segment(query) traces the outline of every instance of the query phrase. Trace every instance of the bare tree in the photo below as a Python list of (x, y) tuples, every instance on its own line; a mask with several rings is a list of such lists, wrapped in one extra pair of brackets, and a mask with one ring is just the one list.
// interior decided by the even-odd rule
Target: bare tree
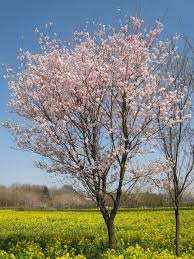
[[(160, 148), (164, 161), (165, 176), (163, 180), (164, 186), (168, 190), (172, 204), (173, 204), (175, 215), (176, 232), (175, 241), (175, 247), (176, 255), (180, 256), (180, 217), (179, 213), (181, 200), (185, 191), (191, 184), (194, 178), (194, 145), (193, 112), (193, 89), (194, 85), (193, 74), (193, 51), (188, 41), (184, 40), (184, 44), (182, 44), (182, 50), (177, 50), (172, 40), (169, 50), (170, 53), (177, 53), (177, 58), (175, 59), (169, 55), (168, 62), (163, 67), (163, 73), (170, 73), (173, 77), (173, 82), (170, 86), (170, 89), (165, 89), (168, 91), (176, 91), (179, 96), (184, 96), (180, 100), (178, 107), (178, 109), (174, 110), (172, 114), (172, 122), (169, 120), (169, 127), (164, 128), (160, 118), (158, 118), (159, 140)], [(174, 124), (173, 120), (178, 114), (179, 118), (178, 123)]]
[[(41, 34), (40, 42), (41, 52), (35, 55), (28, 52), (22, 52), (19, 58), (24, 63), (20, 71), (14, 71), (9, 68), (7, 77), (14, 96), (10, 104), (11, 110), (22, 117), (22, 121), (16, 123), (10, 122), (5, 124), (11, 131), (19, 147), (25, 150), (31, 151), (42, 156), (44, 160), (36, 164), (51, 173), (57, 173), (68, 175), (76, 181), (78, 186), (83, 188), (96, 202), (102, 214), (108, 230), (109, 248), (116, 248), (116, 243), (114, 225), (114, 220), (120, 206), (120, 202), (123, 189), (131, 189), (140, 177), (144, 176), (143, 171), (139, 172), (134, 167), (136, 159), (149, 151), (148, 142), (157, 131), (156, 122), (157, 117), (165, 126), (169, 119), (171, 109), (176, 106), (179, 101), (176, 94), (160, 90), (160, 79), (168, 89), (171, 85), (170, 74), (160, 76), (160, 66), (168, 57), (168, 45), (164, 40), (155, 44), (163, 27), (158, 21), (155, 28), (149, 32), (141, 28), (141, 20), (136, 17), (131, 17), (130, 21), (126, 21), (119, 29), (111, 28), (101, 24), (98, 30), (92, 34), (85, 31), (79, 33), (75, 31), (73, 43), (70, 47)], [(112, 202), (111, 208), (107, 208), (107, 196)], [(161, 113), (158, 118), (158, 109)], [(173, 118), (175, 123), (177, 118)]]

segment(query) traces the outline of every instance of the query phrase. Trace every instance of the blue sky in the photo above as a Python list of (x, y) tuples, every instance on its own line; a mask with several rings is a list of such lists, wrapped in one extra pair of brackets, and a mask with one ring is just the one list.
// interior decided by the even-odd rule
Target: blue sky
[[(62, 38), (70, 39), (72, 32), (80, 28), (80, 24), (84, 24), (86, 20), (102, 21), (107, 24), (113, 23), (118, 17), (118, 9), (121, 9), (121, 14), (133, 15), (138, 11), (143, 18), (146, 24), (151, 25), (157, 18), (162, 19), (165, 25), (165, 31), (166, 35), (178, 33), (189, 35), (193, 40), (194, 32), (194, 0), (100, 0), (10, 0), (0, 0), (0, 64), (8, 64), (13, 67), (17, 67), (17, 54), (20, 47), (28, 50), (35, 51), (37, 47), (36, 42), (36, 37), (34, 31), (35, 27), (44, 27), (45, 23), (53, 22), (55, 30)], [(11, 137), (5, 128), (0, 127), (0, 184), (9, 185), (13, 183), (20, 183), (43, 184), (50, 185), (57, 184), (58, 181), (33, 166), (33, 161), (36, 157), (32, 154), (12, 149), (13, 143)], [(8, 112), (6, 105), (10, 98), (10, 94), (8, 90), (7, 82), (3, 78), (3, 73), (1, 69), (0, 74), (0, 124), (11, 116)]]

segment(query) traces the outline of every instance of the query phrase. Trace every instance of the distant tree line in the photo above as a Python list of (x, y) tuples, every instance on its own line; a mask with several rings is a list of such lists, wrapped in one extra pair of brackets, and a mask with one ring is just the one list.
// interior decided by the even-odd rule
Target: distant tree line
[[(125, 192), (123, 195), (122, 202), (121, 200), (122, 207), (133, 208), (149, 208), (168, 207), (172, 207), (172, 203), (167, 193), (161, 193), (143, 192), (138, 192), (136, 193), (127, 194)], [(186, 192), (181, 203), (181, 207), (193, 207), (194, 205), (194, 195), (190, 192), (187, 193)]]
[(0, 188), (0, 207), (3, 208), (31, 209), (54, 208), (58, 209), (63, 208), (83, 208), (81, 207), (87, 208), (91, 202), (89, 202), (84, 198), (82, 194), (78, 193), (72, 188), (66, 185), (60, 188), (54, 188), (56, 187), (49, 188), (45, 186), (37, 185), (19, 184), (15, 184), (8, 187), (1, 185)]
[[(48, 188), (47, 186), (22, 184), (14, 184), (9, 187), (4, 186), (0, 184), (0, 208), (32, 209), (63, 209), (67, 208), (71, 209), (80, 208), (96, 208), (95, 202), (83, 196), (83, 194), (78, 192), (74, 190), (71, 186), (65, 185), (59, 188), (53, 187)], [(136, 191), (130, 194), (124, 193), (121, 202), (121, 207), (128, 208), (148, 208), (167, 207), (171, 206), (171, 204), (167, 194), (163, 193), (153, 193), (149, 191)], [(194, 195), (189, 192), (184, 195), (181, 206), (185, 207), (189, 207), (194, 206)], [(109, 204), (108, 200), (106, 204)]]

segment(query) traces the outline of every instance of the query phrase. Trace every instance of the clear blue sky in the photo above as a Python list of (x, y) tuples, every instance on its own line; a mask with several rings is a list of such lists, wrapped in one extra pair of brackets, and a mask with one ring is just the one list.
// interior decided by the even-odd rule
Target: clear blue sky
[[(20, 47), (34, 51), (36, 47), (34, 28), (43, 26), (49, 22), (54, 22), (55, 31), (65, 38), (70, 39), (71, 33), (87, 20), (99, 20), (105, 23), (110, 23), (117, 19), (118, 9), (119, 7), (122, 13), (132, 15), (137, 11), (141, 14), (146, 24), (152, 24), (154, 20), (160, 18), (164, 19), (165, 28), (166, 34), (183, 33), (192, 37), (194, 36), (194, 0), (16, 0), (0, 0), (0, 64), (8, 64), (15, 67), (17, 63), (16, 59), (18, 51)], [(13, 145), (11, 138), (6, 129), (0, 127), (0, 184), (4, 184), (9, 185), (15, 182), (37, 184), (45, 184), (50, 185), (55, 183), (55, 178), (50, 178), (46, 173), (42, 172), (33, 166), (33, 160), (36, 158), (31, 154), (11, 149)], [(7, 110), (6, 105), (10, 99), (7, 83), (3, 78), (3, 74), (1, 71), (0, 76), (0, 124), (6, 119), (11, 117)]]

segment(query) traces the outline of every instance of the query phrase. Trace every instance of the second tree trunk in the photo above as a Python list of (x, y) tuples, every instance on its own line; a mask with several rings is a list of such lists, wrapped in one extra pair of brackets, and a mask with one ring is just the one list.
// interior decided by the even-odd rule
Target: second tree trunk
[(179, 241), (180, 237), (180, 221), (179, 214), (179, 210), (178, 206), (175, 210), (175, 221), (176, 227), (175, 242), (175, 250), (176, 256), (180, 256), (180, 239)]

